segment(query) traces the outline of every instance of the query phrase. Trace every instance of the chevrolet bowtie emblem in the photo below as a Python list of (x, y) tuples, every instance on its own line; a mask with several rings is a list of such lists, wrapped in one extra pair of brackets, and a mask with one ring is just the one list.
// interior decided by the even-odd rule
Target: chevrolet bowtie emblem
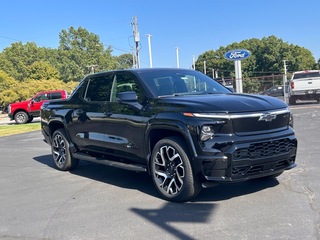
[(267, 113), (262, 115), (261, 115), (258, 121), (264, 121), (269, 122), (275, 119), (276, 119), (277, 116), (274, 114)]

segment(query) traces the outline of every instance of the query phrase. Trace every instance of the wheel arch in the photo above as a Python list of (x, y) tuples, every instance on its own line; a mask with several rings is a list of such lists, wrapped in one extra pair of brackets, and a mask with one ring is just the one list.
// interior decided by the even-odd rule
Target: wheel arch
[[(192, 160), (196, 154), (195, 146), (194, 145), (189, 131), (185, 125), (183, 124), (176, 124), (168, 125), (168, 123), (164, 124), (154, 124), (151, 126), (149, 128), (146, 135), (146, 146), (148, 146), (148, 152), (147, 159), (148, 163), (147, 166), (149, 174), (150, 172), (150, 160), (152, 153), (153, 150), (157, 142), (164, 138), (171, 137), (179, 137), (183, 142), (186, 146), (188, 152), (187, 152), (191, 159), (189, 160)], [(192, 166), (192, 168), (194, 164), (193, 161), (190, 161)]]
[[(56, 130), (61, 128), (65, 130), (65, 127), (63, 123), (59, 121), (55, 120), (56, 121), (51, 121), (49, 124), (49, 135), (51, 140), (53, 134)], [(68, 138), (70, 137), (68, 136), (67, 136)]]
[(29, 118), (30, 116), (30, 115), (28, 111), (22, 108), (20, 108), (16, 109), (13, 113), (13, 119), (17, 113), (20, 112), (25, 112), (28, 116)]

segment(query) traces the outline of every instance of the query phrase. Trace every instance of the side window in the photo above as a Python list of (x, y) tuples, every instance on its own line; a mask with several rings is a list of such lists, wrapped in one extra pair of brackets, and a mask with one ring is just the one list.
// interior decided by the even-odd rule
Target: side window
[(88, 80), (88, 82), (83, 98), (87, 101), (109, 101), (110, 99), (111, 90), (113, 78), (113, 75), (109, 74), (110, 75), (94, 76)]
[(62, 97), (62, 96), (61, 92), (54, 92), (47, 94), (49, 95), (49, 99), (61, 99)]
[(34, 102), (39, 102), (44, 100), (48, 100), (48, 98), (47, 94), (41, 94), (37, 95), (34, 99), (33, 98)]
[(135, 91), (139, 97), (139, 95), (140, 91), (135, 80), (135, 77), (129, 73), (118, 73), (120, 74), (116, 74), (116, 75), (113, 86), (112, 85), (111, 97), (110, 101), (114, 103), (117, 99), (117, 94), (121, 92)]

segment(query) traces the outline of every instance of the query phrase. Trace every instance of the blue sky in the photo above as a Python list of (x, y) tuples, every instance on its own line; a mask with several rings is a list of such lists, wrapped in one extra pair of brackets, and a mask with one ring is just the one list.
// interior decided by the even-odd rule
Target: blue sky
[(124, 0), (34, 0), (12, 0), (1, 2), (0, 27), (0, 51), (18, 41), (25, 42), (34, 42), (40, 47), (58, 48), (59, 42), (59, 33), (71, 27), (82, 27), (93, 33), (99, 35), (102, 43), (113, 47), (113, 56), (131, 52), (134, 47), (133, 32), (131, 24), (136, 15), (140, 37), (140, 48), (141, 67), (149, 67), (148, 39), (146, 34), (151, 34), (151, 43), (153, 67), (176, 67), (176, 48), (179, 47), (179, 66), (185, 68), (190, 68), (192, 64), (192, 59), (209, 50), (216, 50), (221, 46), (248, 39), (255, 38), (259, 39), (273, 35), (290, 44), (298, 45), (310, 50), (317, 61), (320, 57), (320, 0), (314, 0), (223, 0)]

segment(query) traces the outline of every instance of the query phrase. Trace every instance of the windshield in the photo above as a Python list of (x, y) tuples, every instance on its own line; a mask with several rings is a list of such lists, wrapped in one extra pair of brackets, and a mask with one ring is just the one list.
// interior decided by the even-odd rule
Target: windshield
[(193, 70), (165, 69), (161, 69), (157, 71), (140, 72), (140, 76), (148, 87), (155, 97), (159, 97), (177, 95), (197, 94), (228, 93), (232, 92), (223, 86), (211, 78), (202, 73)]

